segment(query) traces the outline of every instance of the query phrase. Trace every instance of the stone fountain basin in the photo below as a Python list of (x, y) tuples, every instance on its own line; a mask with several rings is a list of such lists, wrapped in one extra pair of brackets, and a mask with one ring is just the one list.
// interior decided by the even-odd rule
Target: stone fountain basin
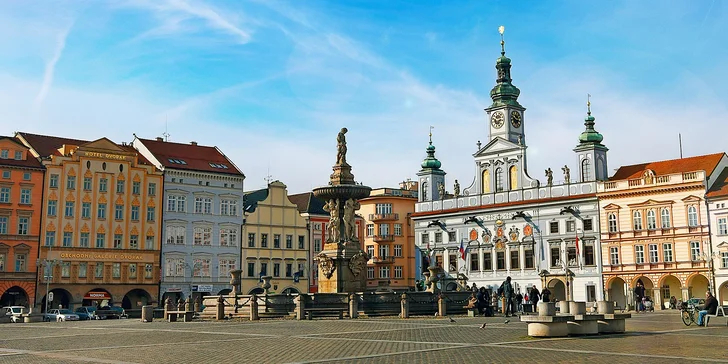
[(367, 186), (357, 185), (336, 185), (332, 186), (318, 187), (313, 190), (314, 196), (325, 200), (334, 199), (345, 199), (352, 198), (356, 200), (368, 197), (370, 194), (371, 188)]

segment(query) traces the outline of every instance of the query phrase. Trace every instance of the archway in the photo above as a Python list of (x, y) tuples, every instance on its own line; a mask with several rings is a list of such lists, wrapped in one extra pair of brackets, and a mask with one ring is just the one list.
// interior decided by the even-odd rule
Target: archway
[(85, 306), (104, 307), (113, 305), (112, 296), (108, 291), (102, 288), (95, 288), (86, 293), (83, 298), (82, 305)]
[(557, 279), (552, 279), (547, 285), (552, 294), (551, 300), (553, 301), (555, 300), (562, 301), (566, 300), (566, 288), (564, 284), (561, 280)]
[(11, 306), (20, 306), (29, 307), (28, 299), (28, 295), (23, 288), (17, 286), (13, 286), (8, 289), (4, 292), (0, 298), (0, 307)]
[(728, 281), (724, 281), (722, 284), (721, 282), (718, 290), (718, 294), (717, 298), (719, 302), (719, 304), (724, 305), (728, 305)]
[(265, 290), (263, 288), (257, 287), (252, 289), (247, 293), (250, 295), (254, 294), (258, 295), (265, 294)]
[(615, 302), (619, 307), (624, 308), (626, 307), (627, 299), (625, 289), (625, 282), (622, 278), (616, 277), (608, 282), (607, 292), (608, 300)]
[(291, 294), (300, 294), (300, 292), (298, 289), (291, 287), (285, 289), (280, 293), (288, 295)]
[(221, 295), (225, 296), (230, 294), (233, 291), (230, 289), (221, 289), (217, 294), (217, 295)]
[(654, 287), (652, 280), (645, 276), (639, 276), (632, 281), (632, 288), (636, 287), (637, 282), (641, 282), (643, 285), (645, 289), (645, 294), (649, 296), (651, 293)]
[(696, 297), (699, 298), (705, 298), (705, 294), (709, 289), (709, 282), (707, 278), (701, 274), (697, 273), (689, 277), (687, 281), (688, 291), (690, 298)]
[[(53, 294), (53, 299), (48, 302), (48, 309), (60, 308), (58, 307), (61, 306), (64, 308), (70, 308), (70, 304), (72, 299), (72, 295), (64, 289), (57, 288), (49, 291)], [(41, 301), (41, 308), (42, 312), (46, 312), (46, 296), (44, 295)]]
[[(682, 293), (680, 281), (677, 277), (668, 274), (661, 278), (660, 289), (663, 305), (665, 307), (669, 307), (670, 298), (674, 296), (678, 300), (682, 300)], [(664, 304), (667, 303), (667, 305)]]
[(141, 307), (148, 304), (151, 300), (151, 295), (143, 289), (133, 289), (126, 294), (122, 300), (122, 308), (127, 309), (141, 309)]

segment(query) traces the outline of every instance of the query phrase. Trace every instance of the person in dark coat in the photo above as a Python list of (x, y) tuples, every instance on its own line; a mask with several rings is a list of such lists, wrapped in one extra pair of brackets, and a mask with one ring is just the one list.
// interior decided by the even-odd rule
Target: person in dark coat
[(514, 293), (513, 286), (511, 282), (511, 278), (509, 275), (502, 284), (499, 290), (502, 291), (503, 296), (505, 299), (505, 304), (506, 306), (504, 310), (505, 316), (509, 318), (509, 312), (511, 316), (515, 313), (513, 311), (514, 297)]
[(515, 301), (517, 306), (517, 310), (519, 313), (522, 312), (523, 295), (521, 293), (519, 289), (515, 297)]
[(485, 290), (482, 286), (477, 292), (477, 307), (479, 315), (480, 315), (484, 314), (484, 310), (487, 305), (485, 299)]
[(634, 297), (636, 305), (635, 306), (635, 311), (640, 312), (644, 311), (643, 300), (645, 296), (645, 290), (642, 281), (638, 281), (633, 291), (634, 293)]
[(528, 294), (529, 300), (532, 306), (532, 312), (536, 312), (537, 304), (538, 303), (541, 296), (540, 292), (539, 291), (534, 284)]
[(704, 319), (707, 314), (715, 315), (717, 309), (718, 303), (716, 299), (709, 290), (706, 293), (706, 299), (704, 305), (702, 305), (702, 309), (699, 311), (697, 324), (700, 326), (704, 326)]
[(543, 300), (543, 302), (550, 302), (550, 297), (551, 293), (548, 287), (544, 287), (541, 293), (541, 296)]

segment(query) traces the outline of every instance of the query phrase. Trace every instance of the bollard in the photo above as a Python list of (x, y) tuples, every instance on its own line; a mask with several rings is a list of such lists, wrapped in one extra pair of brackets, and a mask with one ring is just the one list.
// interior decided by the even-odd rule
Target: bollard
[(538, 308), (538, 315), (541, 316), (555, 316), (556, 311), (555, 308), (555, 304), (552, 302), (538, 302), (537, 306)]
[(191, 297), (186, 301), (186, 311), (188, 312), (192, 312), (194, 307), (193, 301)]
[(406, 293), (403, 293), (401, 297), (401, 312), (400, 316), (404, 319), (409, 318), (409, 298)]
[(250, 320), (253, 321), (259, 320), (257, 295), (253, 294), (250, 299)]
[(356, 293), (352, 293), (349, 297), (349, 317), (352, 318), (357, 318), (358, 316), (358, 298)]
[(197, 312), (201, 312), (201, 300), (199, 295), (195, 301), (194, 306), (194, 311)]
[(598, 301), (597, 304), (597, 313), (600, 314), (614, 314), (614, 302), (612, 301)]
[(152, 322), (153, 320), (153, 306), (151, 305), (143, 305), (142, 308), (141, 318), (141, 322)]
[(560, 301), (558, 302), (559, 312), (561, 314), (569, 314), (570, 312), (569, 310), (571, 301)]
[(302, 320), (306, 317), (304, 317), (305, 299), (303, 295), (299, 294), (298, 296), (294, 298), (294, 301), (296, 305), (295, 308), (296, 319), (298, 320)]
[(216, 319), (219, 320), (223, 320), (225, 316), (225, 303), (224, 299), (222, 295), (220, 295), (217, 300), (216, 313)]
[(447, 312), (447, 304), (443, 295), (440, 295), (438, 301), (438, 315), (442, 317), (446, 316)]
[(586, 313), (586, 304), (585, 302), (581, 302), (569, 301), (569, 313), (572, 315), (585, 315)]

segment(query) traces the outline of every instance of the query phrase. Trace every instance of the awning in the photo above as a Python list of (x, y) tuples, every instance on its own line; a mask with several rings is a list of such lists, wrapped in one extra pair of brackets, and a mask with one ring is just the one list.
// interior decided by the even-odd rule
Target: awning
[(91, 300), (110, 300), (111, 296), (106, 292), (100, 291), (92, 291), (87, 293), (84, 297), (84, 299)]

